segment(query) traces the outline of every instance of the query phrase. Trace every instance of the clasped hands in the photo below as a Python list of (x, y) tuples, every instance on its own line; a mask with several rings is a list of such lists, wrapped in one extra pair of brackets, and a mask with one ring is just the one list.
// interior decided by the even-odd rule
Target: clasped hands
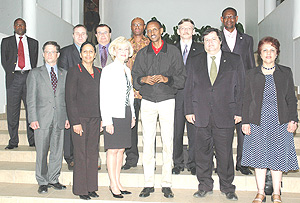
[[(194, 124), (195, 120), (195, 115), (193, 114), (188, 114), (190, 115), (186, 115), (186, 120), (191, 123)], [(235, 124), (236, 124), (242, 121), (242, 117), (238, 116), (234, 116)]]
[(154, 75), (152, 76), (146, 76), (141, 78), (141, 82), (144, 83), (151, 85), (154, 85), (156, 83), (167, 83), (168, 81), (168, 77), (166, 77), (162, 75)]

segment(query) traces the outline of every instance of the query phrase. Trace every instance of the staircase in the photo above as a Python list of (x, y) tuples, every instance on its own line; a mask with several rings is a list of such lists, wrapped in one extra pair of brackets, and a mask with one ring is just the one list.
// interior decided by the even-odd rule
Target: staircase
[[(68, 170), (66, 162), (64, 160), (60, 178), (61, 183), (67, 185), (67, 190), (59, 191), (49, 189), (48, 193), (42, 195), (37, 193), (38, 186), (35, 177), (35, 148), (29, 147), (26, 134), (25, 109), (22, 109), (20, 122), (19, 133), (20, 142), (18, 148), (11, 150), (4, 149), (8, 143), (9, 137), (7, 127), (6, 114), (0, 114), (0, 203), (15, 202), (21, 203), (26, 202), (46, 202), (73, 202), (84, 201), (72, 194), (72, 171)], [(192, 196), (197, 189), (198, 183), (196, 176), (192, 175), (186, 170), (179, 175), (172, 175), (173, 183), (172, 189), (175, 195), (173, 199), (164, 198), (160, 188), (162, 157), (162, 146), (160, 137), (159, 124), (157, 124), (158, 134), (157, 132), (156, 143), (157, 147), (156, 151), (155, 192), (147, 198), (143, 198), (137, 197), (144, 185), (144, 180), (142, 164), (142, 131), (141, 122), (139, 122), (139, 144), (140, 158), (137, 167), (121, 172), (121, 181), (124, 186), (134, 194), (125, 196), (122, 200), (114, 199), (108, 190), (109, 180), (105, 163), (106, 159), (103, 144), (103, 134), (100, 139), (100, 154), (102, 161), (102, 168), (99, 172), (98, 180), (99, 186), (98, 194), (101, 196), (91, 201), (96, 200), (102, 202), (113, 202), (117, 201), (132, 202), (212, 202), (216, 203), (221, 202), (228, 202), (225, 197), (219, 190), (219, 183), (217, 174), (213, 173), (213, 178), (215, 182), (213, 195), (210, 195), (202, 199), (197, 199)], [(251, 202), (256, 194), (256, 185), (254, 175), (246, 176), (237, 171), (234, 181), (239, 199), (237, 202)], [(282, 198), (284, 202), (295, 203), (300, 201), (300, 172), (291, 172), (283, 176)], [(298, 158), (300, 164), (300, 128), (298, 128), (295, 137), (295, 142)], [(233, 144), (234, 160), (236, 156), (236, 145), (237, 141), (235, 136)], [(184, 136), (184, 143), (187, 144), (187, 136)], [(300, 112), (300, 104), (297, 111)], [(270, 202), (270, 196), (266, 200)]]

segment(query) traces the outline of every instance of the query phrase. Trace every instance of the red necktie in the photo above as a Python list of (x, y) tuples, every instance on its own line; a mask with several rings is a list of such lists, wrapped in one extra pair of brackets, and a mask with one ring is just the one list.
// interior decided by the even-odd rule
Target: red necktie
[(23, 69), (25, 66), (25, 62), (24, 49), (22, 39), (24, 37), (19, 37), (20, 39), (18, 49), (18, 67), (19, 65), (20, 69)]

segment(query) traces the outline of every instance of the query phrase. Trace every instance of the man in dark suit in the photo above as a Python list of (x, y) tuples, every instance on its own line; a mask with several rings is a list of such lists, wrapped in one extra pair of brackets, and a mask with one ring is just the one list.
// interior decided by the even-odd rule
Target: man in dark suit
[[(245, 71), (255, 67), (255, 63), (253, 51), (253, 38), (246, 34), (238, 32), (235, 26), (238, 19), (237, 12), (233, 7), (229, 7), (223, 10), (221, 20), (224, 26), (221, 37), (222, 37), (222, 50), (235, 53), (241, 56), (244, 66)], [(241, 166), (242, 153), (243, 149), (244, 136), (241, 129), (241, 123), (236, 124), (237, 140), (238, 141), (237, 148), (236, 166), (236, 170), (241, 172), (243, 174), (247, 175), (252, 174), (248, 167)]]
[[(188, 151), (187, 170), (192, 172), (190, 173), (194, 175), (196, 174), (195, 160), (194, 151), (194, 142), (195, 130), (194, 125), (186, 121), (184, 114), (184, 90), (182, 89), (177, 92), (175, 99), (175, 108), (174, 129), (173, 152), (173, 157), (174, 167), (172, 170), (172, 174), (180, 174), (180, 172), (184, 170), (185, 164), (184, 166), (183, 143), (183, 139), (185, 124), (187, 125), (188, 145)], [(194, 22), (190, 19), (182, 19), (178, 24), (178, 28), (177, 32), (180, 37), (180, 41), (176, 45), (182, 53), (184, 64), (188, 63), (189, 59), (194, 56), (204, 51), (203, 45), (199, 43), (193, 41), (192, 37), (195, 33), (194, 26)], [(187, 72), (190, 70), (186, 70)]]
[(244, 75), (243, 68), (243, 63), (239, 55), (221, 51), (221, 34), (219, 30), (214, 28), (208, 28), (203, 34), (205, 52), (192, 57), (190, 61), (187, 65), (187, 69), (189, 70), (185, 88), (185, 98), (184, 102), (186, 119), (196, 127), (195, 146), (195, 152), (196, 172), (199, 183), (198, 190), (194, 195), (196, 197), (203, 197), (212, 192), (213, 188), (212, 169), (213, 154), (215, 149), (216, 155), (221, 192), (226, 195), (226, 198), (230, 200), (237, 200), (238, 198), (235, 192), (235, 187), (232, 183), (234, 179), (234, 171), (232, 149), (232, 144), (234, 133), (234, 126), (241, 121), (241, 117), (243, 82)]
[(4, 149), (12, 149), (18, 147), (19, 140), (18, 133), (20, 112), (21, 100), (23, 100), (26, 112), (27, 130), (27, 135), (29, 146), (33, 147), (35, 146), (33, 130), (29, 126), (27, 116), (26, 93), (26, 82), (27, 76), (30, 70), (36, 67), (38, 58), (38, 41), (29, 37), (25, 35), (26, 31), (26, 24), (24, 20), (19, 18), (14, 21), (14, 35), (7, 37), (2, 40), (1, 49), (1, 59), (2, 65), (5, 70), (6, 74), (7, 105), (7, 118), (8, 128), (10, 139), (8, 144)]
[[(60, 184), (58, 180), (62, 164), (63, 148), (64, 128), (69, 128), (70, 126), (67, 118), (65, 98), (65, 83), (67, 71), (56, 66), (59, 55), (60, 47), (55, 41), (48, 41), (43, 46), (43, 56), (46, 64), (33, 70), (29, 74), (27, 80), (27, 90), (28, 119), (30, 123), (30, 127), (35, 131), (36, 155), (36, 179), (39, 185), (38, 193), (48, 193), (48, 187), (52, 187), (57, 190), (61, 190), (66, 189), (66, 186)], [(49, 150), (50, 150), (49, 159), (49, 165), (47, 163)]]
[[(88, 39), (87, 30), (85, 26), (81, 24), (77, 24), (73, 29), (73, 41), (74, 43), (65, 47), (61, 50), (61, 52), (60, 56), (58, 60), (58, 66), (64, 68), (62, 69), (68, 70), (68, 69), (76, 66), (77, 68), (77, 64), (81, 63), (80, 52), (80, 48), (82, 44)], [(64, 140), (64, 157), (68, 165), (68, 170), (72, 170), (74, 165), (73, 148), (72, 135), (71, 137), (70, 129), (65, 129)]]

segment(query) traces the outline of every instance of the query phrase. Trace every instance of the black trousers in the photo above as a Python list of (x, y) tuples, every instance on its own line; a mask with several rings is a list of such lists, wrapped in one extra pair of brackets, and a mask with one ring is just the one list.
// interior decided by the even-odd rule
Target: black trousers
[(63, 146), (64, 154), (64, 158), (65, 160), (68, 164), (72, 162), (73, 160), (74, 162), (73, 147), (74, 149), (73, 145), (73, 142), (71, 133), (71, 129), (64, 129), (64, 148)]
[(134, 103), (135, 115), (136, 119), (134, 128), (131, 129), (131, 148), (127, 148), (125, 149), (126, 157), (126, 164), (132, 166), (136, 166), (138, 162), (139, 157), (138, 148), (138, 129), (139, 113), (141, 105), (141, 99), (134, 98)]
[(232, 145), (234, 133), (234, 127), (230, 128), (218, 128), (215, 124), (215, 122), (212, 115), (210, 115), (210, 121), (207, 127), (197, 127), (196, 131), (195, 144), (195, 151), (196, 173), (199, 183), (198, 190), (211, 191), (213, 190), (213, 181), (212, 177), (213, 165), (213, 155), (215, 150), (218, 168), (217, 172), (219, 177), (220, 188), (221, 192), (227, 193), (228, 192), (235, 192), (235, 187), (232, 183), (234, 179), (234, 168), (232, 150)]
[(28, 143), (30, 144), (34, 144), (34, 130), (29, 127), (28, 118), (27, 108), (26, 97), (26, 81), (28, 73), (28, 71), (24, 73), (18, 72), (16, 71), (14, 74), (14, 79), (11, 85), (7, 90), (7, 118), (8, 130), (10, 137), (9, 144), (14, 146), (18, 145), (19, 141), (18, 131), (19, 127), (20, 112), (21, 104), (21, 100), (23, 100), (26, 112), (26, 121), (27, 133)]
[(237, 124), (236, 123), (235, 129), (236, 127), (237, 137), (237, 150), (236, 163), (236, 167), (241, 167), (242, 154), (243, 150), (244, 136), (244, 134), (242, 132), (242, 126), (241, 122)]

